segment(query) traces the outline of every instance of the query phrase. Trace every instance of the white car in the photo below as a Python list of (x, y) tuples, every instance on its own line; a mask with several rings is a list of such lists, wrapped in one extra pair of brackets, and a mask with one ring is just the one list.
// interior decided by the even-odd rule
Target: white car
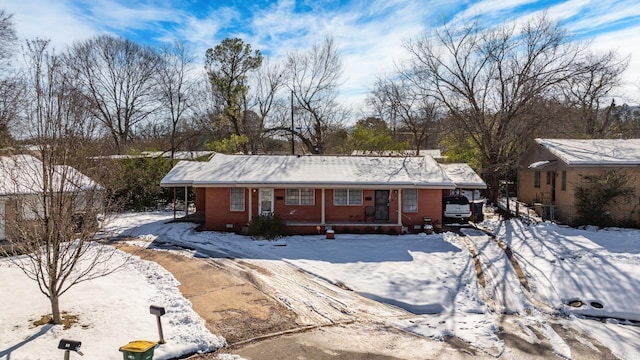
[(451, 196), (447, 196), (443, 198), (444, 210), (444, 217), (448, 218), (465, 219), (470, 218), (472, 214), (471, 209), (471, 205), (467, 197), (463, 195), (453, 195)]

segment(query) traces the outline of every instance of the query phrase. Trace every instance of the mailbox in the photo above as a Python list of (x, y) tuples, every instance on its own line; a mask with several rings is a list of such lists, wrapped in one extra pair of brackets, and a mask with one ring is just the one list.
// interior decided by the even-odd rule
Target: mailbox
[(81, 342), (81, 341), (70, 340), (66, 339), (61, 339), (58, 346), (58, 349), (74, 351), (75, 352), (80, 352)]
[(69, 355), (70, 351), (76, 352), (78, 355), (83, 356), (84, 354), (80, 351), (81, 343), (80, 341), (71, 340), (67, 339), (61, 339), (58, 345), (58, 349), (65, 350), (64, 353), (64, 358), (65, 360), (69, 360)]
[(161, 316), (165, 314), (165, 308), (163, 307), (152, 305), (150, 307), (150, 312), (152, 315)]

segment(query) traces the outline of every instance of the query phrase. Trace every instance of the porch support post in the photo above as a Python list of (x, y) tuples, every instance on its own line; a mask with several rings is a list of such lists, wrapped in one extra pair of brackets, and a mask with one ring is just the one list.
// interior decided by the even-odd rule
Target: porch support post
[(173, 218), (176, 219), (176, 202), (177, 200), (176, 187), (173, 187)]
[(253, 189), (252, 188), (248, 188), (248, 222), (249, 224), (252, 220), (252, 193)]
[(185, 196), (184, 200), (185, 206), (185, 216), (188, 216), (188, 188), (186, 185), (184, 189), (185, 195), (183, 196)]
[(399, 188), (397, 191), (398, 191), (398, 200), (397, 202), (398, 206), (398, 217), (397, 224), (401, 226), (402, 226), (402, 189)]
[(325, 225), (325, 190), (326, 189), (322, 188), (321, 203), (321, 225)]

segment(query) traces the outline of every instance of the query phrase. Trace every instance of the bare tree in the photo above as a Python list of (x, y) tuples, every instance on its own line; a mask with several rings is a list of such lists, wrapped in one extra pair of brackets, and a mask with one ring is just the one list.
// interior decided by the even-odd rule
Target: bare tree
[(288, 118), (287, 111), (290, 110), (286, 97), (280, 96), (286, 84), (286, 71), (281, 64), (264, 61), (262, 65), (253, 75), (250, 80), (253, 85), (253, 90), (249, 96), (249, 103), (248, 107), (252, 109), (256, 117), (256, 129), (253, 133), (258, 135), (254, 140), (249, 142), (253, 153), (260, 151), (266, 151), (266, 147), (264, 143), (264, 135), (269, 133), (280, 132), (283, 119)]
[(25, 52), (25, 66), (26, 104), (22, 119), (29, 131), (28, 138), (35, 143), (34, 156), (23, 153), (0, 157), (0, 191), (5, 197), (5, 215), (6, 235), (16, 252), (24, 253), (26, 257), (12, 257), (13, 261), (28, 277), (37, 282), (40, 290), (50, 301), (53, 323), (61, 324), (60, 297), (76, 284), (107, 274), (112, 271), (103, 266), (113, 253), (113, 248), (100, 246), (93, 243), (95, 235), (101, 229), (96, 217), (104, 210), (101, 186), (81, 173), (87, 158), (81, 136), (75, 136), (83, 119), (75, 110), (79, 99), (75, 92), (74, 78), (66, 77), (63, 62), (49, 47), (48, 40), (27, 41)]
[(191, 50), (180, 42), (176, 41), (172, 44), (161, 48), (160, 55), (161, 61), (157, 75), (158, 90), (160, 95), (162, 106), (161, 110), (169, 122), (168, 126), (169, 134), (171, 157), (171, 165), (173, 166), (175, 153), (183, 139), (178, 138), (192, 104), (192, 99), (196, 90), (196, 80), (193, 73), (193, 58), (189, 51)]
[[(4, 62), (8, 59), (12, 57), (13, 51), (16, 44), (16, 38), (15, 26), (12, 19), (13, 15), (8, 13), (4, 9), (0, 9), (0, 61)], [(3, 63), (1, 63), (1, 65), (6, 65)]]
[(411, 69), (407, 73), (417, 86), (421, 87), (446, 107), (455, 127), (472, 139), (480, 153), (481, 158), (482, 174), (489, 187), (489, 200), (497, 201), (499, 177), (514, 168), (522, 148), (540, 124), (535, 118), (535, 102), (546, 95), (549, 90), (575, 75), (575, 64), (585, 49), (581, 45), (569, 42), (566, 33), (556, 24), (550, 22), (544, 15), (526, 23), (517, 32), (515, 26), (503, 26), (493, 29), (483, 29), (477, 22), (458, 30), (445, 26), (435, 32), (434, 36), (425, 35), (419, 40), (410, 42), (406, 46), (412, 57)]
[(615, 52), (610, 51), (601, 55), (590, 54), (574, 64), (576, 71), (576, 75), (569, 78), (561, 88), (563, 92), (565, 104), (570, 110), (568, 120), (573, 126), (568, 129), (572, 132), (569, 136), (586, 136), (592, 138), (598, 138), (609, 137), (616, 134), (611, 134), (616, 119), (615, 112), (615, 102), (611, 97), (611, 92), (620, 85), (622, 74), (628, 65), (629, 59), (619, 59)]
[(16, 45), (16, 39), (15, 27), (12, 20), (12, 14), (7, 13), (5, 10), (0, 10), (0, 148), (4, 147), (10, 139), (10, 133), (9, 126), (10, 121), (16, 117), (20, 102), (21, 86), (15, 77), (11, 75), (6, 64), (11, 57)]
[(128, 145), (134, 134), (135, 127), (145, 121), (158, 107), (155, 88), (155, 77), (158, 70), (159, 59), (156, 53), (150, 48), (139, 45), (129, 40), (106, 35), (102, 35), (91, 39), (75, 43), (70, 49), (66, 57), (66, 63), (75, 77), (79, 80), (78, 84), (92, 116), (102, 124), (111, 136), (118, 151), (126, 151)]
[(386, 120), (392, 127), (392, 131), (397, 134), (400, 130), (410, 133), (411, 143), (418, 156), (421, 148), (429, 147), (431, 141), (437, 138), (438, 132), (437, 122), (439, 117), (436, 100), (404, 77), (394, 79), (387, 77), (381, 77), (377, 80), (371, 93), (367, 99), (369, 106), (376, 111), (378, 116)]
[(287, 69), (290, 73), (289, 80), (290, 89), (294, 98), (294, 107), (299, 110), (295, 113), (297, 124), (292, 130), (305, 146), (310, 153), (321, 154), (325, 152), (325, 144), (328, 133), (341, 127), (348, 113), (336, 100), (339, 83), (342, 72), (342, 67), (337, 46), (333, 39), (329, 37), (321, 44), (314, 44), (309, 51), (288, 54), (287, 63)]

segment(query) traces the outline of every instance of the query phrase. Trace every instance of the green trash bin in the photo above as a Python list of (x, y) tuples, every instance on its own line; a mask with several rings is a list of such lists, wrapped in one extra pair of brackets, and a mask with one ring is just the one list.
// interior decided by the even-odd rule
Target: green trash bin
[(137, 340), (128, 343), (128, 344), (119, 348), (119, 349), (123, 354), (123, 360), (153, 360), (154, 350), (159, 343), (145, 340)]

